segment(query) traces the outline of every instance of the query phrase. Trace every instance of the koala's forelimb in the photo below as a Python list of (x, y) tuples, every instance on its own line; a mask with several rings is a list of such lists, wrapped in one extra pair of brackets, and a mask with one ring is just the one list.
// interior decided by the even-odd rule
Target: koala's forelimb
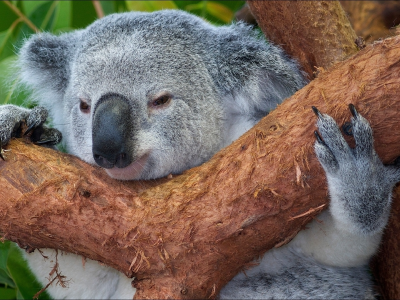
[(100, 169), (87, 165), (75, 157), (47, 149), (28, 146), (16, 141), (11, 142), (5, 155), (6, 162), (0, 161), (0, 228), (2, 236), (30, 248), (44, 247), (60, 249), (100, 261), (136, 278), (134, 284), (138, 289), (135, 298), (204, 298), (215, 295), (244, 265), (271, 247), (287, 242), (310, 220), (314, 217), (327, 202), (326, 181), (313, 150), (316, 118), (311, 109), (312, 104), (333, 117), (339, 125), (350, 119), (348, 104), (353, 103), (357, 109), (371, 124), (374, 133), (376, 150), (383, 162), (390, 163), (400, 154), (399, 118), (400, 104), (397, 97), (400, 93), (400, 37), (394, 37), (368, 46), (353, 58), (337, 65), (328, 73), (323, 74), (282, 104), (252, 129), (228, 147), (219, 152), (208, 162), (171, 179), (123, 183), (111, 179)]

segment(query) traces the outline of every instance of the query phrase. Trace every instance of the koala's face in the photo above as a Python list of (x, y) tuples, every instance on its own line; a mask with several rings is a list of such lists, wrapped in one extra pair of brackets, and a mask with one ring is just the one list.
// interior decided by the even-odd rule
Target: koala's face
[(206, 160), (221, 147), (222, 111), (210, 78), (201, 60), (184, 45), (154, 39), (144, 38), (140, 33), (116, 36), (110, 41), (107, 36), (91, 34), (89, 39), (82, 43), (71, 65), (71, 77), (64, 98), (66, 121), (70, 126), (67, 141), (68, 150), (88, 162), (103, 167), (111, 177), (125, 180), (155, 178), (182, 171)]
[(33, 35), (20, 50), (21, 81), (32, 89), (37, 101), (48, 109), (55, 125), (62, 133), (67, 150), (88, 162), (104, 167), (110, 176), (120, 179), (149, 179), (177, 173), (206, 161), (223, 146), (227, 145), (256, 123), (264, 115), (284, 99), (304, 85), (305, 81), (296, 64), (285, 56), (281, 50), (256, 38), (250, 27), (243, 24), (220, 27), (213, 26), (199, 18), (181, 11), (166, 10), (150, 13), (140, 13), (134, 12), (110, 15), (95, 22), (85, 29), (57, 36), (44, 33)]

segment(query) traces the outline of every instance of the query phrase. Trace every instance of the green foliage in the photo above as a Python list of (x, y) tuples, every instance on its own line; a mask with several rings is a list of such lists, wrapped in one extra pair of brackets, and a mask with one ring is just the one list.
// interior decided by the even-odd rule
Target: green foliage
[[(23, 41), (37, 30), (57, 34), (85, 27), (94, 21), (98, 16), (92, 1), (66, 1), (0, 1), (0, 104), (32, 105), (26, 100), (28, 96), (24, 91), (19, 90), (17, 85), (18, 79), (13, 73), (13, 66), (15, 68), (16, 54)], [(235, 11), (242, 7), (245, 1), (185, 1), (99, 1), (103, 12), (106, 15), (113, 13), (133, 10), (150, 12), (162, 9), (180, 9), (188, 11), (201, 17), (206, 20), (215, 24), (226, 24), (231, 22)], [(20, 252), (15, 244), (6, 241), (5, 243), (0, 243), (0, 299), (32, 299), (34, 294), (39, 291), (41, 287), (35, 280), (22, 257)], [(48, 299), (47, 293), (42, 293), (39, 299)]]
[[(17, 245), (6, 240), (4, 243), (0, 243), (0, 299), (33, 299), (34, 295), (41, 289), (41, 285), (37, 281), (27, 266)], [(39, 299), (50, 299), (47, 293), (45, 292), (39, 295)]]

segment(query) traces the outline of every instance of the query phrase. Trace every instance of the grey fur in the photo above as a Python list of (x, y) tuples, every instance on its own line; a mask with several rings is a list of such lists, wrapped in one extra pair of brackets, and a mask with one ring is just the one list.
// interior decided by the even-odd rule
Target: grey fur
[[(296, 63), (285, 55), (279, 48), (258, 38), (249, 26), (240, 23), (229, 26), (215, 27), (196, 17), (183, 12), (166, 10), (152, 13), (128, 13), (111, 15), (95, 22), (87, 28), (56, 37), (46, 33), (36, 34), (29, 38), (21, 48), (19, 64), (22, 83), (33, 91), (33, 98), (47, 109), (56, 129), (40, 136), (57, 142), (57, 129), (62, 132), (66, 149), (87, 162), (102, 164), (110, 176), (124, 180), (157, 178), (173, 173), (178, 173), (204, 162), (220, 149), (229, 144), (250, 128), (278, 104), (303, 86), (306, 82)], [(320, 215), (324, 223), (314, 222), (286, 246), (267, 252), (258, 266), (247, 272), (248, 278), (240, 274), (221, 291), (221, 298), (368, 298), (372, 295), (370, 280), (364, 270), (370, 256), (376, 251), (389, 211), (391, 190), (399, 175), (398, 167), (384, 167), (372, 148), (372, 134), (369, 126), (360, 115), (353, 123), (357, 146), (354, 151), (348, 147), (331, 118), (321, 114), (317, 123), (324, 141), (316, 143), (315, 150), (327, 174), (332, 201), (331, 211)], [(65, 276), (72, 279), (69, 290), (50, 285), (49, 292), (56, 298), (132, 298), (134, 291), (128, 279), (114, 270), (89, 261), (82, 270), (81, 258), (72, 254), (57, 257), (59, 265)], [(45, 113), (35, 113), (13, 106), (2, 106), (0, 110), (0, 138), (3, 143), (8, 142), (17, 123), (26, 118), (33, 118), (32, 124), (41, 124), (46, 118)], [(54, 264), (45, 260), (37, 252), (27, 255), (30, 265), (43, 283)], [(44, 250), (46, 255), (54, 258), (54, 251)]]
[(278, 250), (285, 253), (285, 268), (277, 274), (272, 274), (265, 272), (260, 272), (250, 276), (240, 275), (235, 278), (224, 287), (220, 294), (220, 299), (373, 299), (372, 282), (367, 270), (366, 266), (362, 266), (349, 268), (344, 267), (338, 268), (322, 265), (311, 258), (303, 255), (294, 249), (284, 247)]

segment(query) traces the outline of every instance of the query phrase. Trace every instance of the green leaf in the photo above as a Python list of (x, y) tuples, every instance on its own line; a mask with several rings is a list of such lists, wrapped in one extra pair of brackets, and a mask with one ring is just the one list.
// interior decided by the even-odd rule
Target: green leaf
[(53, 1), (44, 1), (44, 3), (43, 3), (37, 7), (28, 15), (30, 20), (40, 29), (44, 31), (50, 31), (52, 28), (53, 23), (55, 15), (55, 11), (57, 6), (57, 2)]
[(52, 2), (50, 6), (47, 10), (46, 14), (40, 25), (40, 29), (44, 30), (45, 31), (49, 31), (53, 29), (54, 22), (56, 14), (57, 2), (55, 1), (53, 2)]
[(72, 23), (71, 27), (74, 28), (84, 28), (88, 26), (90, 24), (97, 19), (97, 17), (92, 1), (71, 1), (72, 5)]
[(206, 4), (206, 9), (209, 14), (221, 20), (226, 23), (228, 23), (232, 21), (234, 14), (232, 10), (231, 10), (227, 7), (226, 6), (216, 2), (208, 1)]
[(2, 1), (0, 1), (0, 10), (1, 14), (0, 23), (0, 32), (8, 29), (14, 21), (18, 19), (18, 16)]
[[(41, 284), (36, 281), (35, 277), (30, 270), (26, 262), (22, 256), (21, 250), (14, 243), (10, 245), (10, 250), (8, 262), (8, 270), (17, 287), (17, 299), (32, 299), (35, 294), (42, 288)], [(50, 299), (48, 294), (45, 292), (39, 296), (39, 299)]]
[(15, 55), (7, 57), (7, 58), (0, 61), (0, 104), (14, 104), (19, 105), (26, 104), (27, 93), (23, 90), (19, 91), (16, 90), (18, 77), (15, 75), (14, 70), (17, 58)]
[(8, 241), (4, 241), (4, 243), (2, 242), (0, 242), (0, 251), (1, 255), (0, 256), (0, 270), (6, 270), (7, 268), (7, 263), (9, 252), (10, 246), (10, 242)]
[[(13, 280), (8, 273), (8, 272), (9, 271), (0, 269), (0, 284), (5, 285), (11, 288), (15, 288), (15, 284)], [(1, 250), (0, 252), (1, 254)]]
[(40, 6), (49, 1), (21, 1), (22, 3), (23, 10), (24, 14), (28, 16), (32, 14), (32, 12), (38, 8)]
[(20, 299), (26, 299), (28, 298), (24, 298), (24, 297), (19, 289), (15, 290), (17, 291), (17, 297), (15, 298)]
[(72, 23), (72, 5), (71, 1), (58, 1), (57, 3), (57, 7), (56, 11), (54, 24), (53, 27), (53, 31), (60, 30), (64, 28), (70, 28)]
[(18, 23), (12, 23), (15, 25), (10, 27), (7, 31), (1, 32), (0, 33), (0, 60), (1, 60), (8, 57), (9, 56), (13, 55), (15, 51), (14, 44), (13, 46), (14, 39), (12, 35), (14, 29), (17, 24)]
[(125, 1), (126, 5), (129, 11), (139, 11), (150, 12), (165, 9), (175, 9), (179, 8), (175, 5), (174, 1)]
[(111, 14), (115, 12), (115, 6), (113, 2), (115, 1), (100, 1), (100, 3), (103, 9), (105, 15), (107, 15)]
[(12, 288), (0, 287), (0, 299), (16, 299), (16, 290)]

